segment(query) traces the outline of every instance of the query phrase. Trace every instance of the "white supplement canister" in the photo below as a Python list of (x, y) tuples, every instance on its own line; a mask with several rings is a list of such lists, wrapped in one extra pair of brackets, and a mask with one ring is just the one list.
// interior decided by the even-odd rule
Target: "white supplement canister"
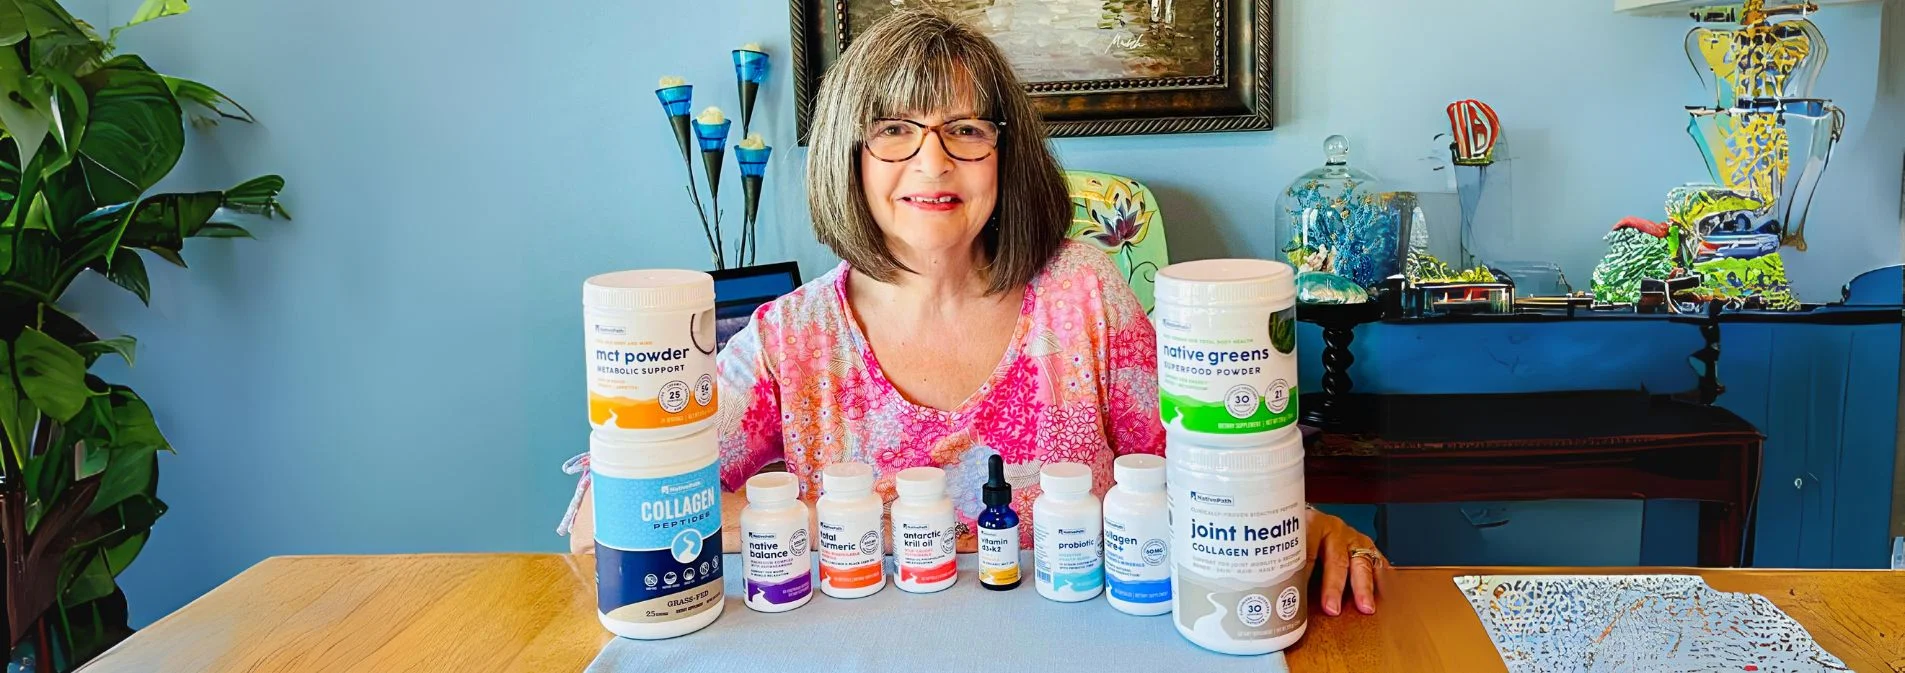
[(1308, 525), (1300, 432), (1266, 434), (1262, 445), (1214, 447), (1200, 445), (1167, 430), (1167, 488), (1170, 502), (1173, 620), (1179, 632), (1193, 643), (1217, 652), (1244, 655), (1280, 651), (1300, 639), (1307, 627), (1307, 560), (1304, 528)]
[(1170, 611), (1170, 532), (1165, 459), (1151, 454), (1131, 454), (1117, 458), (1114, 463), (1115, 486), (1107, 492), (1103, 502), (1104, 560), (1108, 602), (1117, 610), (1132, 615), (1151, 616)]
[(638, 442), (613, 432), (599, 430), (591, 434), (590, 458), (593, 484), (599, 621), (617, 636), (640, 639), (670, 638), (693, 632), (713, 622), (723, 609), (721, 522), (717, 440), (712, 430), (658, 442)]
[(747, 505), (740, 514), (742, 549), (744, 601), (749, 608), (768, 613), (782, 612), (803, 606), (812, 598), (813, 556), (809, 553), (811, 543), (809, 511), (799, 499), (800, 485), (795, 475), (785, 472), (756, 474), (746, 482)]
[(821, 476), (824, 493), (816, 502), (819, 536), (820, 587), (823, 593), (836, 598), (858, 598), (878, 593), (885, 585), (882, 522), (885, 507), (881, 498), (873, 492), (874, 474), (870, 465), (856, 462), (833, 463), (822, 470)]
[(1101, 532), (1102, 510), (1099, 502), (1091, 493), (1093, 475), (1089, 468), (1079, 463), (1046, 464), (1040, 471), (1040, 493), (1033, 505), (1035, 583), (1038, 594), (1048, 599), (1060, 602), (1079, 602), (1096, 597), (1102, 592), (1104, 581)]
[(1268, 441), (1252, 435), (1281, 430), (1293, 431), (1298, 412), (1294, 273), (1289, 265), (1268, 260), (1218, 259), (1173, 264), (1158, 272), (1155, 289), (1156, 305), (1153, 320), (1157, 332), (1160, 411), (1165, 427), (1200, 441), (1220, 445)]
[(951, 587), (956, 581), (957, 522), (951, 500), (945, 494), (945, 471), (934, 467), (914, 467), (902, 470), (895, 476), (894, 485), (898, 497), (891, 507), (892, 552), (896, 571), (895, 585), (902, 590), (913, 593), (932, 593)]
[(669, 439), (706, 429), (716, 412), (714, 294), (712, 276), (698, 271), (661, 269), (624, 271), (589, 277), (583, 288), (589, 417), (595, 428), (613, 428), (646, 440)]

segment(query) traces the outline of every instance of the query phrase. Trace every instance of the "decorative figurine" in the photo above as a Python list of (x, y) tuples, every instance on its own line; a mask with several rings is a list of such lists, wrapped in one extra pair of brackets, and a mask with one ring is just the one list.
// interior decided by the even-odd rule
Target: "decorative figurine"
[[(1298, 302), (1311, 304), (1360, 303), (1368, 300), (1368, 290), (1399, 271), (1402, 257), (1400, 219), (1380, 196), (1383, 192), (1376, 178), (1348, 165), (1349, 142), (1338, 134), (1325, 139), (1326, 165), (1298, 176), (1278, 199), (1275, 238), (1285, 259), (1298, 270)], [(1331, 275), (1348, 283), (1331, 280)]]
[(1682, 185), (1668, 192), (1665, 222), (1655, 223), (1627, 217), (1606, 237), (1611, 249), (1594, 273), (1594, 297), (1605, 303), (1638, 302), (1644, 282), (1663, 294), (1669, 311), (1676, 302), (1721, 302), (1734, 307), (1793, 310), (1801, 307), (1790, 289), (1779, 247), (1806, 251), (1804, 232), (1811, 198), (1845, 125), (1844, 112), (1828, 100), (1807, 97), (1829, 51), (1818, 28), (1806, 18), (1817, 6), (1806, 2), (1767, 8), (1765, 0), (1746, 0), (1738, 4), (1696, 8), (1691, 15), (1699, 24), (1689, 31), (1684, 46), (1690, 62), (1714, 99), (1713, 106), (1688, 106), (1688, 131), (1702, 155), (1711, 183)]

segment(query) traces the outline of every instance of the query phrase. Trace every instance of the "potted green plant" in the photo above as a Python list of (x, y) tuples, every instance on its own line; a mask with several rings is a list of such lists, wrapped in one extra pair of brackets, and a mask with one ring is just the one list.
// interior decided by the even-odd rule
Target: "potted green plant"
[[(157, 452), (171, 450), (146, 403), (129, 387), (108, 382), (90, 371), (103, 356), (132, 360), (135, 342), (129, 335), (103, 339), (60, 308), (59, 301), (79, 275), (96, 272), (145, 301), (149, 298), (145, 254), (184, 267), (183, 244), (189, 238), (249, 237), (239, 218), (288, 216), (277, 200), (284, 183), (278, 176), (261, 176), (225, 190), (154, 194), (153, 187), (174, 168), (184, 148), (186, 119), (205, 126), (221, 119), (251, 122), (250, 113), (208, 85), (155, 72), (139, 57), (114, 53), (119, 27), (103, 39), (54, 0), (0, 0), (0, 381), (0, 550), (7, 564), (3, 583), (10, 670), (69, 671), (129, 635), (124, 598), (115, 579), (139, 553), (165, 504), (156, 497)], [(187, 0), (145, 0), (126, 27), (184, 12)]]

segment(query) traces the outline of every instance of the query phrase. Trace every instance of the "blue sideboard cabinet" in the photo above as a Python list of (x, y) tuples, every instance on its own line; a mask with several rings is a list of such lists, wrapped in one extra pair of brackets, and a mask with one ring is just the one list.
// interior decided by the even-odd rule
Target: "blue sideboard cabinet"
[[(1726, 387), (1717, 403), (1752, 423), (1766, 435), (1754, 546), (1755, 567), (1877, 568), (1889, 566), (1889, 527), (1899, 410), (1901, 324), (1727, 323), (1721, 330), (1720, 382)], [(1361, 326), (1353, 343), (1355, 391), (1375, 393), (1504, 393), (1565, 390), (1636, 389), (1668, 393), (1695, 389), (1698, 379), (1687, 358), (1704, 344), (1695, 326), (1654, 321), (1419, 325), (1373, 324)], [(1573, 502), (1390, 506), (1391, 555), (1405, 563), (1588, 565), (1692, 564), (1695, 532), (1693, 503), (1599, 503)], [(1851, 285), (1846, 304), (1897, 306), (1902, 298), (1899, 266), (1862, 276)], [(1304, 390), (1319, 390), (1321, 337), (1315, 325), (1303, 324), (1299, 332)], [(1361, 527), (1373, 525), (1373, 508), (1330, 508)], [(1606, 538), (1583, 546), (1582, 532)], [(1476, 410), (1475, 423), (1488, 423), (1487, 410)], [(1406, 534), (1396, 533), (1400, 521), (1408, 522)]]

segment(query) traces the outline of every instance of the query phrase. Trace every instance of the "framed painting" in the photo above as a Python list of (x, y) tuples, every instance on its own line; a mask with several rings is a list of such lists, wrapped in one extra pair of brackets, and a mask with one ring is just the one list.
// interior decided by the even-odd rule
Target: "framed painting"
[(1051, 135), (1063, 137), (1253, 130), (1272, 129), (1272, 0), (790, 0), (798, 140), (805, 146), (821, 77), (861, 30), (886, 14), (903, 7), (935, 8), (980, 29), (1000, 46), (1026, 86)]

